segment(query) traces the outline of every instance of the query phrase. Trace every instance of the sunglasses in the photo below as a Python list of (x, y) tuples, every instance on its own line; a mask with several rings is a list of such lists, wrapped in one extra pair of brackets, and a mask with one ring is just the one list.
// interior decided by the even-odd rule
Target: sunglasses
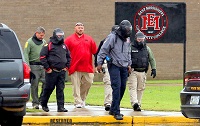
[(82, 23), (79, 22), (74, 25), (76, 26), (84, 26), (83, 23)]

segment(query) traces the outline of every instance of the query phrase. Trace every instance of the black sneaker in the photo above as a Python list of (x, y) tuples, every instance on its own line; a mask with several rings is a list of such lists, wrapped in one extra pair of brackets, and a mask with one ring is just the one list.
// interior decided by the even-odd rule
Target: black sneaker
[(49, 112), (49, 108), (46, 106), (42, 106), (42, 108), (45, 112)]
[(59, 112), (68, 112), (68, 110), (64, 108), (60, 108), (56, 111)]
[(117, 120), (123, 120), (123, 116), (120, 114), (116, 114), (118, 115), (114, 115), (114, 118)]
[(109, 115), (114, 115), (114, 113), (110, 111), (109, 110)]
[(110, 104), (106, 104), (105, 106), (105, 110), (108, 111), (110, 110), (111, 105)]
[(134, 111), (141, 111), (141, 109), (139, 105), (137, 104), (139, 103), (135, 103), (133, 106)]
[[(109, 111), (109, 115), (115, 115), (113, 112)], [(123, 118), (124, 115), (120, 113), (120, 114)]]

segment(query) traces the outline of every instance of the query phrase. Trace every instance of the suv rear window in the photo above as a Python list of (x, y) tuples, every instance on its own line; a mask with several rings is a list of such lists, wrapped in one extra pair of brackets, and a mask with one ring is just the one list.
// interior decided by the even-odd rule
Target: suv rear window
[(1, 51), (0, 55), (0, 59), (20, 59), (22, 58), (22, 54), (21, 54), (19, 45), (18, 45), (19, 43), (15, 36), (15, 34), (9, 30), (5, 29), (1, 29), (0, 32), (0, 53)]

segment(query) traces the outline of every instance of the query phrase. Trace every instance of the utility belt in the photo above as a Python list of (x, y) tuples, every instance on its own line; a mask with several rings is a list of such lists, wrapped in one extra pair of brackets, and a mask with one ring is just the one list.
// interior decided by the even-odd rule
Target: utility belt
[(63, 69), (59, 69), (51, 67), (52, 70), (56, 72), (62, 72), (64, 68)]
[(30, 65), (42, 65), (42, 63), (40, 62), (29, 62)]
[(145, 68), (134, 68), (134, 71), (141, 72), (145, 72)]

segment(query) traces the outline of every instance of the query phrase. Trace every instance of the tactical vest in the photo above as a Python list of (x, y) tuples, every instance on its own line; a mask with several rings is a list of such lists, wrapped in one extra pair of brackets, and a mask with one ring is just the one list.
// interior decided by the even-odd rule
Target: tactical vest
[(148, 58), (148, 51), (146, 45), (141, 49), (138, 49), (132, 45), (131, 50), (131, 57), (132, 63), (131, 67), (135, 69), (134, 70), (139, 72), (143, 72), (148, 70), (149, 63)]

